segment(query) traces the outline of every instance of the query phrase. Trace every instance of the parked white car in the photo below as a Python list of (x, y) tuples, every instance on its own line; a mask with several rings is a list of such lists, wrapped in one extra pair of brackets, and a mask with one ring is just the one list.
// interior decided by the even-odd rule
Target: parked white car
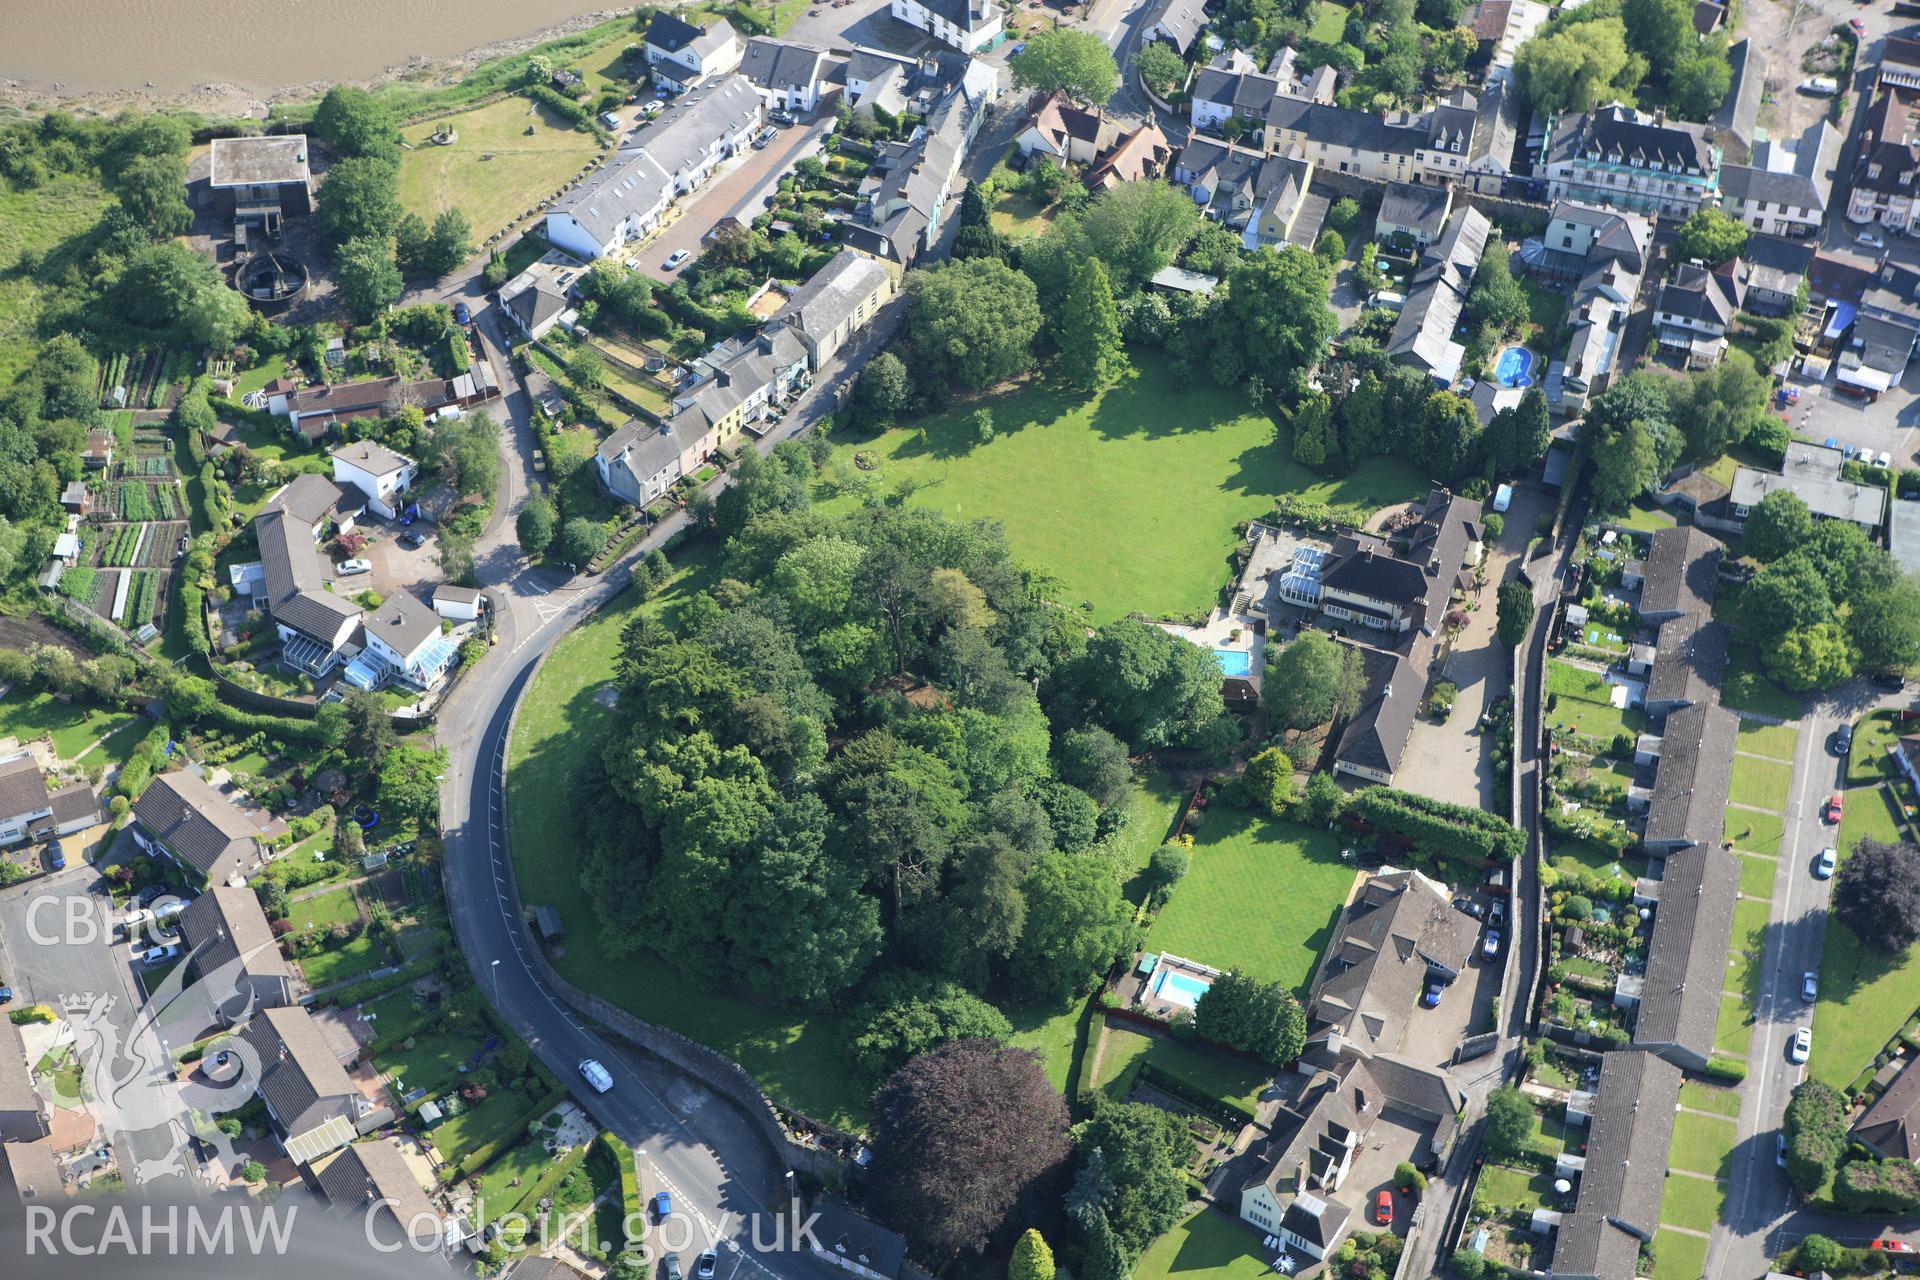
[(1874, 463), (1877, 467), (1884, 468), (1890, 468), (1892, 464), (1892, 457), (1889, 451), (1882, 450), (1877, 453)]
[(372, 567), (370, 561), (356, 558), (343, 561), (337, 566), (336, 573), (340, 576), (353, 576), (370, 572)]
[(1820, 879), (1829, 879), (1834, 875), (1837, 867), (1837, 856), (1835, 848), (1829, 847), (1822, 849), (1816, 858), (1813, 868), (1813, 874)]
[(690, 251), (683, 249), (675, 251), (666, 258), (663, 265), (665, 269), (670, 271), (676, 269), (689, 259)]
[(597, 1093), (605, 1093), (611, 1090), (613, 1083), (610, 1074), (604, 1066), (594, 1059), (582, 1059), (578, 1065), (578, 1069), (583, 1077)]
[(1788, 1049), (1788, 1056), (1790, 1061), (1797, 1064), (1804, 1064), (1810, 1056), (1811, 1042), (1811, 1028), (1802, 1027), (1795, 1032)]

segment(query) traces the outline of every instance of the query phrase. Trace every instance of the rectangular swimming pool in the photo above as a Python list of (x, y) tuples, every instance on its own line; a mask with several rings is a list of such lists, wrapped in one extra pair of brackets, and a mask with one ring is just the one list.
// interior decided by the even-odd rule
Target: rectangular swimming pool
[(1243, 677), (1249, 675), (1251, 670), (1251, 656), (1248, 651), (1233, 649), (1215, 649), (1213, 651), (1224, 676)]
[(1190, 1008), (1194, 1007), (1210, 987), (1210, 981), (1177, 970), (1163, 969), (1153, 982), (1154, 993), (1168, 1002)]

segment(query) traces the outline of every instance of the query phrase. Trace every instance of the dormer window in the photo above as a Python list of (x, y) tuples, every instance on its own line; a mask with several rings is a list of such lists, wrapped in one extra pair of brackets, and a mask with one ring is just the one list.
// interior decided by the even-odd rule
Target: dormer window
[(1876, 180), (1881, 176), (1882, 166), (1876, 162), (1869, 165), (1868, 176), (1871, 179)]

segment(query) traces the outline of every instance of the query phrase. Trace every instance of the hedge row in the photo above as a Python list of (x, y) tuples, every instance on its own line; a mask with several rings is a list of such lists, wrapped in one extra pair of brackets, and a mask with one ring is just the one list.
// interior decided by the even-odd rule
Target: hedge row
[(1371, 786), (1356, 794), (1348, 809), (1372, 826), (1407, 836), (1432, 856), (1482, 857), (1504, 862), (1518, 856), (1524, 847), (1524, 835), (1508, 822), (1488, 812), (1382, 786)]
[(1860, 1213), (1882, 1213), (1903, 1216), (1920, 1210), (1920, 1172), (1912, 1162), (1903, 1160), (1854, 1159), (1841, 1166), (1834, 1183), (1833, 1198), (1844, 1211)]
[(596, 1140), (614, 1162), (618, 1173), (624, 1221), (643, 1221), (643, 1207), (634, 1152), (625, 1142), (609, 1131), (602, 1131)]
[(322, 1004), (338, 1007), (345, 1007), (369, 1001), (411, 983), (433, 971), (438, 966), (435, 960), (428, 958), (413, 961), (391, 974), (335, 990), (322, 998)]
[(509, 1212), (532, 1217), (540, 1201), (553, 1193), (564, 1179), (569, 1174), (583, 1161), (589, 1149), (588, 1145), (583, 1144), (573, 1148), (560, 1160), (550, 1163), (532, 1183), (528, 1185), (520, 1198)]
[(1709, 1060), (1705, 1067), (1701, 1069), (1700, 1074), (1710, 1077), (1735, 1083), (1743, 1081), (1749, 1072), (1744, 1059), (1716, 1053)]
[(477, 1173), (505, 1150), (526, 1139), (529, 1127), (533, 1122), (567, 1099), (567, 1090), (557, 1087), (523, 1114), (517, 1123), (499, 1137), (478, 1147), (455, 1165), (449, 1166), (454, 1170), (448, 1181), (460, 1181)]
[(1150, 1062), (1141, 1062), (1137, 1078), (1158, 1089), (1208, 1112), (1227, 1123), (1255, 1124), (1258, 1120), (1252, 1110), (1238, 1103), (1223, 1099), (1182, 1076)]
[(590, 109), (545, 85), (527, 85), (522, 91), (526, 96), (566, 119), (578, 129), (590, 132), (598, 132), (597, 124)]
[(217, 700), (203, 718), (212, 721), (226, 728), (249, 734), (258, 731), (287, 740), (315, 743), (321, 742), (321, 727), (315, 721), (249, 711)]

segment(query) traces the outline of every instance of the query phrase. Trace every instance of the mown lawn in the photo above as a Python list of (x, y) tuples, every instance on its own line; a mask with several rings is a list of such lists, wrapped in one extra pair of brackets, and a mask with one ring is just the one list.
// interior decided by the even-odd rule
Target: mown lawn
[(1863, 944), (1854, 932), (1837, 918), (1829, 918), (1821, 960), (1819, 997), (1813, 1015), (1813, 1046), (1809, 1074), (1837, 1089), (1845, 1089), (1920, 1006), (1920, 944), (1894, 955)]
[(1701, 1236), (1694, 1236), (1667, 1229), (1656, 1230), (1654, 1241), (1655, 1261), (1652, 1280), (1697, 1280), (1704, 1275), (1708, 1239)]
[(470, 1152), (511, 1132), (525, 1109), (534, 1100), (513, 1092), (496, 1092), (480, 1103), (445, 1121), (427, 1135), (445, 1159), (456, 1163)]
[(1047, 208), (1023, 191), (1015, 190), (1000, 194), (990, 212), (990, 223), (995, 231), (1014, 239), (1025, 239), (1037, 236), (1046, 230), (1051, 221)]
[(1710, 1111), (1732, 1118), (1737, 1116), (1740, 1108), (1740, 1099), (1736, 1090), (1709, 1084), (1699, 1081), (1688, 1081), (1682, 1085), (1680, 1099), (1681, 1106), (1697, 1110)]
[(1736, 848), (1769, 857), (1777, 857), (1780, 851), (1784, 832), (1783, 818), (1777, 813), (1731, 808), (1725, 814), (1724, 831), (1726, 838), (1732, 840)]
[[(1740, 1058), (1746, 1058), (1751, 1039), (1752, 1018), (1748, 1005), (1740, 995), (1729, 992), (1722, 995), (1716, 1030), (1715, 1046), (1718, 1051)], [(1736, 985), (1730, 980), (1729, 986)]]
[(342, 886), (290, 904), (287, 918), (297, 933), (315, 927), (326, 927), (336, 923), (349, 922), (358, 918), (359, 908), (350, 887)]
[(1899, 735), (1901, 727), (1891, 711), (1876, 711), (1857, 721), (1848, 759), (1846, 778), (1848, 785), (1860, 785), (1896, 776), (1897, 768), (1887, 755), (1887, 749)]
[[(910, 501), (961, 519), (997, 519), (1019, 559), (1060, 579), (1059, 601), (1085, 610), (1094, 624), (1135, 612), (1162, 618), (1209, 608), (1230, 576), (1235, 522), (1268, 513), (1277, 494), (1372, 509), (1424, 495), (1428, 484), (1418, 469), (1398, 460), (1370, 459), (1345, 478), (1324, 479), (1291, 460), (1289, 437), (1239, 393), (1206, 382), (1175, 389), (1162, 358), (1136, 352), (1134, 373), (1092, 399), (1038, 382), (863, 439), (849, 439), (835, 452), (844, 459), (859, 450), (873, 454), (880, 486), (893, 491), (905, 480), (918, 486)], [(994, 413), (995, 438), (979, 444), (971, 418), (983, 405)], [(824, 503), (828, 510), (852, 508), (849, 495)]]
[(1260, 1280), (1271, 1273), (1268, 1263), (1260, 1253), (1260, 1234), (1223, 1213), (1204, 1210), (1166, 1232), (1150, 1245), (1132, 1269), (1133, 1280), (1172, 1280), (1176, 1277), (1203, 1277), (1207, 1280)]
[(1497, 1165), (1487, 1165), (1482, 1169), (1475, 1198), (1503, 1210), (1531, 1210), (1543, 1206), (1551, 1192), (1552, 1180), (1546, 1173)]
[(1639, 707), (1615, 708), (1610, 700), (1613, 687), (1597, 673), (1564, 661), (1554, 660), (1548, 662), (1548, 692), (1557, 696), (1552, 710), (1546, 715), (1550, 725), (1570, 728), (1579, 735), (1610, 740), (1623, 733), (1639, 733), (1645, 726), (1645, 712)]
[(1793, 761), (1797, 740), (1797, 727), (1791, 724), (1773, 725), (1742, 719), (1738, 732), (1737, 749), (1741, 752), (1789, 762)]
[(467, 1061), (477, 1046), (472, 1037), (458, 1034), (422, 1034), (412, 1038), (412, 1047), (397, 1046), (380, 1051), (376, 1059), (377, 1066), (398, 1080), (408, 1093), (419, 1088), (434, 1096), (460, 1079), (459, 1067)]
[(1734, 803), (1777, 812), (1784, 812), (1791, 784), (1791, 765), (1787, 762), (1744, 755), (1734, 757), (1730, 793), (1730, 798)]
[(1725, 1192), (1717, 1180), (1670, 1173), (1665, 1182), (1660, 1214), (1661, 1223), (1706, 1232), (1710, 1231), (1719, 1218), (1725, 1202)]
[(1748, 854), (1740, 854), (1740, 892), (1747, 897), (1770, 901), (1776, 877), (1777, 867), (1776, 860)]
[(1736, 1135), (1736, 1128), (1731, 1120), (1685, 1112), (1675, 1116), (1674, 1132), (1669, 1159), (1674, 1167), (1715, 1177), (1725, 1177)]
[(1325, 0), (1318, 0), (1313, 9), (1313, 22), (1307, 33), (1307, 38), (1319, 43), (1338, 44), (1342, 39), (1349, 10), (1344, 6)]
[(1107, 1027), (1097, 1078), (1091, 1084), (1115, 1100), (1125, 1101), (1144, 1062), (1210, 1095), (1252, 1109), (1274, 1074), (1257, 1065), (1220, 1056), (1199, 1047), (1114, 1026)]
[(1730, 648), (1721, 694), (1723, 704), (1737, 711), (1745, 711), (1785, 721), (1797, 720), (1803, 712), (1803, 699), (1779, 689), (1761, 670), (1756, 649), (1749, 643), (1735, 643)]
[(64, 703), (46, 691), (30, 693), (16, 688), (0, 700), (0, 736), (11, 736), (23, 743), (49, 736), (55, 752), (62, 760), (80, 760), (96, 739), (107, 738), (103, 746), (111, 759), (120, 760), (140, 741), (139, 726), (143, 723), (136, 717), (78, 702)]
[(310, 986), (321, 987), (362, 975), (380, 967), (387, 957), (385, 947), (370, 935), (363, 934), (339, 946), (303, 957), (298, 961), (303, 975)]
[(1156, 920), (1145, 945), (1149, 950), (1169, 952), (1223, 969), (1237, 966), (1263, 981), (1278, 981), (1302, 993), (1354, 879), (1354, 869), (1339, 859), (1339, 842), (1333, 834), (1215, 804), (1208, 809), (1196, 836), (1191, 866)]
[[(449, 206), (461, 209), (470, 223), (475, 244), (505, 227), (529, 207), (541, 203), (598, 153), (594, 136), (578, 130), (545, 108), (517, 96), (402, 130), (402, 137), (412, 147), (401, 154), (400, 195), (403, 207), (430, 221)], [(446, 127), (458, 132), (452, 145), (434, 146), (424, 140)]]

